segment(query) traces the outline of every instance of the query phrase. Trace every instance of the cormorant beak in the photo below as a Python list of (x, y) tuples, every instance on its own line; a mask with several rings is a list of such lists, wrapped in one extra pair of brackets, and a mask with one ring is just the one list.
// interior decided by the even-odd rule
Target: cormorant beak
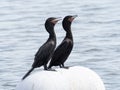
[(79, 15), (74, 15), (68, 20), (71, 22)]
[(74, 15), (71, 17), (75, 18), (79, 16), (78, 15)]
[(51, 22), (55, 24), (59, 21), (63, 19), (60, 17), (53, 19)]

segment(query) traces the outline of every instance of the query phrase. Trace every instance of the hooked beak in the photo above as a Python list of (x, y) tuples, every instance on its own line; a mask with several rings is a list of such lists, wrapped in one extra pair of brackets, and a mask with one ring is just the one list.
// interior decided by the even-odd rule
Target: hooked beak
[(63, 19), (61, 17), (57, 17), (59, 18), (55, 18), (54, 20), (50, 21), (55, 24), (59, 21)]
[(74, 15), (68, 20), (71, 22), (79, 15)]
[(79, 16), (78, 15), (74, 15), (71, 17), (75, 18)]

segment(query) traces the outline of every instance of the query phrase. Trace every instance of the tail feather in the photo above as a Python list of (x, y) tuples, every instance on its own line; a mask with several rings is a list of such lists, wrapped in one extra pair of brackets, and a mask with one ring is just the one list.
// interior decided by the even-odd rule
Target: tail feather
[(33, 66), (24, 76), (22, 79), (23, 80), (34, 70)]

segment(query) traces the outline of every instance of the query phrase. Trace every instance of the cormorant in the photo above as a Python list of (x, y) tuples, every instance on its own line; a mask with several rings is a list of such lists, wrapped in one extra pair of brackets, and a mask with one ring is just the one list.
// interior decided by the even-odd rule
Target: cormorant
[(56, 36), (54, 31), (54, 27), (56, 23), (60, 20), (60, 18), (56, 18), (53, 17), (49, 18), (48, 18), (45, 23), (45, 27), (48, 33), (49, 33), (49, 37), (47, 41), (41, 46), (35, 55), (34, 62), (32, 65), (32, 67), (25, 75), (22, 79), (24, 79), (35, 69), (33, 68), (37, 68), (43, 65), (44, 66), (44, 70), (47, 70), (47, 64), (51, 57), (53, 53), (56, 46)]
[(62, 24), (63, 27), (66, 32), (66, 35), (64, 39), (61, 44), (57, 47), (53, 55), (49, 65), (48, 68), (49, 69), (53, 66), (60, 66), (60, 68), (68, 68), (64, 66), (64, 64), (71, 52), (73, 47), (73, 38), (71, 30), (71, 24), (75, 17), (76, 19), (77, 15), (72, 16), (70, 15), (68, 16), (67, 16), (63, 19)]

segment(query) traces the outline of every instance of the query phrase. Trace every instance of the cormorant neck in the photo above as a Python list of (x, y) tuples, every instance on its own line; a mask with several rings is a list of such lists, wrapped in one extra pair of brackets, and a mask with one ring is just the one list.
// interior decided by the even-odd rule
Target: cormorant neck
[(50, 41), (51, 42), (52, 40), (55, 44), (56, 46), (56, 35), (54, 31), (54, 30), (51, 32), (49, 32), (49, 37), (47, 41), (47, 42)]
[(71, 33), (71, 28), (68, 30), (66, 30), (66, 38), (68, 38), (73, 39), (72, 32)]
[(49, 33), (49, 39), (53, 39), (56, 40), (56, 35), (54, 31), (53, 29), (53, 31)]
[(49, 38), (56, 38), (56, 36), (54, 30), (54, 25), (49, 25), (48, 27), (46, 24), (46, 29), (49, 34)]
[(51, 30), (50, 28), (51, 31), (49, 33), (49, 40), (53, 40), (56, 44), (56, 35), (54, 31), (54, 26)]
[(66, 37), (64, 38), (68, 38), (73, 39), (72, 33), (71, 30), (71, 22), (67, 22), (64, 20), (62, 24), (64, 29), (66, 32)]
[(71, 23), (69, 23), (63, 26), (65, 31), (66, 31), (66, 38), (74, 39), (73, 38), (71, 30)]

